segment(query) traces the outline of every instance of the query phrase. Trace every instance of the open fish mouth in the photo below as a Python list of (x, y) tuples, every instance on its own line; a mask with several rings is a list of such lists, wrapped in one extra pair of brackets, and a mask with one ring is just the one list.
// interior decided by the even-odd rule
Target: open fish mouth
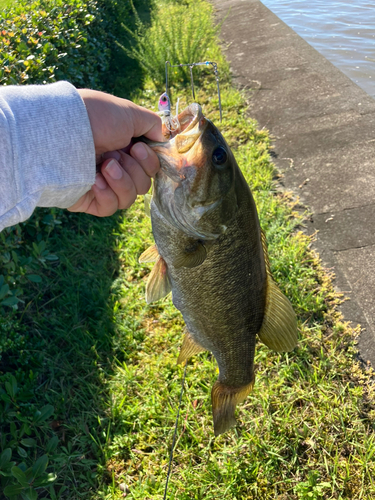
[(165, 142), (153, 142), (146, 140), (147, 144), (152, 148), (159, 157), (161, 170), (171, 179), (176, 182), (180, 182), (185, 178), (181, 171), (182, 167), (186, 166), (186, 160), (184, 155), (190, 151), (203, 134), (206, 129), (209, 122), (204, 116), (200, 105), (196, 103), (192, 103), (177, 116), (179, 123), (179, 128), (174, 132), (167, 132), (163, 124), (163, 133), (170, 138)]
[(174, 142), (178, 154), (187, 153), (201, 136), (207, 127), (207, 121), (203, 114), (201, 106), (196, 103), (192, 103), (184, 110), (177, 117), (180, 125), (178, 130), (171, 135), (170, 142), (172, 147)]
[(186, 108), (177, 116), (180, 126), (175, 135), (188, 132), (195, 128), (200, 119), (203, 118), (203, 114), (202, 109), (200, 105), (196, 103), (192, 103)]

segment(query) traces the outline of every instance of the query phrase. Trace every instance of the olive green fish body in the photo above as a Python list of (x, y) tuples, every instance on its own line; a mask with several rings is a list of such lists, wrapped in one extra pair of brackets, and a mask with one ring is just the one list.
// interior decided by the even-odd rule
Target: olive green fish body
[(155, 204), (151, 204), (152, 229), (159, 253), (166, 263), (171, 284), (173, 303), (181, 311), (188, 330), (195, 341), (205, 349), (213, 353), (219, 365), (219, 381), (233, 387), (240, 387), (252, 382), (256, 335), (260, 330), (263, 320), (265, 304), (266, 282), (266, 274), (259, 222), (254, 201), (248, 187), (240, 176), (238, 184), (243, 193), (239, 210), (224, 234), (212, 242), (205, 242), (207, 249), (207, 257), (201, 265), (190, 269), (185, 267), (175, 268), (173, 262), (177, 255), (195, 242), (181, 231), (170, 225), (158, 210)]
[(173, 304), (181, 311), (187, 328), (178, 362), (186, 361), (190, 356), (204, 350), (212, 352), (219, 366), (219, 376), (211, 393), (215, 435), (220, 434), (235, 424), (235, 406), (244, 400), (254, 384), (254, 362), (256, 335), (269, 347), (278, 351), (290, 351), (297, 343), (296, 319), (291, 305), (275, 284), (271, 276), (265, 239), (260, 227), (256, 207), (250, 190), (227, 143), (216, 127), (203, 116), (200, 106), (194, 103), (179, 115), (180, 131), (167, 142), (150, 144), (160, 159), (161, 167), (155, 178), (150, 209), (155, 245), (144, 252), (139, 262), (156, 262), (146, 286), (146, 300), (150, 302), (160, 299), (172, 291)]

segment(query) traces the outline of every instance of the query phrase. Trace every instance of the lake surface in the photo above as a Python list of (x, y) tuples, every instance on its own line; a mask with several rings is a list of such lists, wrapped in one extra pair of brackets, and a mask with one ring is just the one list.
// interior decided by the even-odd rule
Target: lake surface
[(261, 0), (264, 4), (303, 38), (369, 94), (375, 99), (375, 1), (355, 0), (338, 1), (332, 0)]

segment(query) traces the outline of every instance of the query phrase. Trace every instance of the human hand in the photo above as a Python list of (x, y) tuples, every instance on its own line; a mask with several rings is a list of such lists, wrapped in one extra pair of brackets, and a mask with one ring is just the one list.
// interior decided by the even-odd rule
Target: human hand
[(131, 146), (131, 138), (143, 135), (154, 141), (166, 141), (161, 131), (161, 121), (158, 115), (127, 100), (118, 98), (109, 94), (82, 88), (79, 92), (86, 106), (91, 126), (99, 170), (96, 176), (95, 183), (90, 190), (77, 201), (69, 210), (76, 212), (84, 212), (98, 216), (110, 216), (118, 209), (127, 208), (133, 204), (138, 194), (146, 194), (151, 186), (151, 179), (160, 168), (159, 161), (155, 153), (145, 144), (140, 142)]

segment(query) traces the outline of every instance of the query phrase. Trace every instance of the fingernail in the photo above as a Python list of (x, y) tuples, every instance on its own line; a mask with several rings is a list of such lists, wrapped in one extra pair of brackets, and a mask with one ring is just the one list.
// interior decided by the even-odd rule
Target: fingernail
[(113, 160), (111, 160), (105, 168), (105, 170), (109, 175), (112, 179), (117, 180), (121, 179), (123, 175), (123, 172), (117, 161)]
[(106, 189), (107, 185), (106, 181), (103, 178), (100, 174), (97, 174), (95, 180), (95, 186), (101, 190), (102, 190)]
[(148, 153), (146, 148), (144, 144), (142, 143), (137, 143), (132, 147), (131, 152), (133, 157), (134, 156), (136, 159), (141, 161), (146, 159), (148, 157)]

